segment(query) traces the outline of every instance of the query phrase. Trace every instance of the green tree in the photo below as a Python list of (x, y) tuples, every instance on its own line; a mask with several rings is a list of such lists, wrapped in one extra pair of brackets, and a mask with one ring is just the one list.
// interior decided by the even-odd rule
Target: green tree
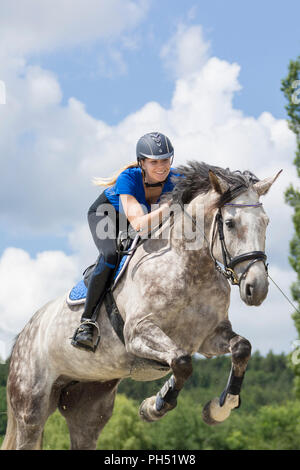
[[(112, 417), (101, 434), (98, 443), (98, 449), (124, 450), (129, 449), (158, 450), (162, 449), (217, 450), (268, 449), (300, 449), (300, 402), (295, 400), (292, 392), (293, 372), (287, 366), (286, 355), (276, 355), (271, 352), (264, 358), (259, 352), (255, 352), (249, 362), (241, 394), (242, 404), (238, 410), (232, 411), (230, 418), (220, 425), (210, 427), (202, 421), (202, 408), (207, 401), (220, 395), (226, 384), (230, 368), (231, 358), (227, 356), (211, 359), (198, 359), (193, 361), (194, 373), (178, 397), (178, 406), (158, 422), (146, 423), (140, 420), (138, 412), (139, 406), (143, 399), (157, 393), (165, 378), (158, 381), (140, 383), (129, 379), (123, 381), (123, 390), (118, 393)], [(56, 411), (48, 420), (45, 428), (43, 449), (69, 449), (69, 432), (64, 418)], [(8, 370), (7, 365), (0, 364), (0, 411), (5, 413), (6, 407), (5, 386)], [(0, 416), (0, 444), (4, 436), (6, 420), (6, 413)]]
[(70, 441), (68, 428), (65, 419), (61, 415), (57, 409), (48, 419), (44, 430), (43, 437), (43, 450), (68, 450), (70, 447)]
[(124, 395), (118, 394), (116, 398), (113, 415), (108, 423), (103, 430), (99, 439), (97, 447), (98, 449), (109, 450), (130, 450), (151, 449), (151, 439), (149, 435), (149, 424), (142, 421), (138, 414), (138, 404)]
[(7, 420), (6, 409), (6, 388), (1, 386), (0, 387), (0, 435), (6, 434), (5, 433)]
[(300, 434), (300, 426), (299, 422), (300, 410), (300, 405), (298, 401), (290, 401), (292, 402), (287, 402), (283, 405), (269, 406), (262, 407), (259, 411), (254, 423), (252, 431), (250, 430), (248, 443), (249, 449), (262, 450), (299, 450), (300, 446), (299, 438)]
[[(295, 61), (291, 60), (289, 64), (287, 77), (282, 80), (282, 90), (287, 101), (286, 109), (288, 116), (288, 125), (295, 135), (296, 139), (296, 156), (294, 160), (298, 175), (300, 178), (300, 92), (300, 55)], [(290, 255), (289, 260), (291, 265), (297, 274), (297, 280), (292, 284), (291, 289), (293, 299), (297, 302), (299, 311), (293, 314), (294, 323), (300, 338), (300, 248), (300, 194), (299, 190), (290, 185), (285, 192), (285, 198), (287, 203), (294, 209), (293, 222), (295, 231), (292, 239), (290, 243)], [(297, 396), (300, 396), (300, 365), (292, 364), (295, 375), (295, 388)]]
[(168, 413), (165, 417), (158, 421), (148, 425), (148, 431), (151, 437), (152, 449), (157, 450), (170, 450), (174, 449), (181, 450), (189, 450), (202, 449), (204, 440), (208, 430), (207, 425), (203, 423), (201, 413), (202, 407), (199, 403), (192, 399), (187, 394), (179, 395), (178, 404), (176, 408)]
[(0, 436), (5, 434), (7, 420), (6, 409), (6, 384), (8, 372), (8, 362), (4, 363), (2, 362), (0, 357)]

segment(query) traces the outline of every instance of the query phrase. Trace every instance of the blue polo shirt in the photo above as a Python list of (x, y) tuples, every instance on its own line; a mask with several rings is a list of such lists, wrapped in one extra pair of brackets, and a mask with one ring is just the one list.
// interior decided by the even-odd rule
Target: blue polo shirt
[[(124, 213), (123, 207), (120, 207), (121, 201), (119, 196), (122, 194), (126, 194), (134, 196), (140, 204), (144, 206), (149, 213), (151, 211), (151, 207), (147, 202), (145, 198), (145, 193), (144, 189), (141, 169), (138, 167), (133, 167), (125, 170), (119, 175), (116, 182), (114, 186), (107, 188), (104, 192), (107, 198), (117, 211)], [(167, 192), (171, 192), (174, 188), (174, 184), (171, 180), (172, 176), (179, 176), (179, 174), (175, 172), (172, 167), (162, 190), (162, 194)]]

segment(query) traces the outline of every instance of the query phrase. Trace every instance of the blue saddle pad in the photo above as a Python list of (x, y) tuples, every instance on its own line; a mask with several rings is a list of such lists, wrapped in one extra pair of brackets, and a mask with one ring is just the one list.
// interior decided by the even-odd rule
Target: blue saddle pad
[[(82, 279), (74, 286), (70, 292), (68, 297), (70, 301), (74, 301), (74, 302), (78, 301), (83, 300), (86, 298), (87, 292), (87, 287), (86, 287), (83, 279)], [(122, 257), (122, 259), (114, 276), (114, 280), (116, 279), (120, 272), (123, 266), (128, 255), (126, 255)]]
[(69, 298), (72, 302), (73, 301), (84, 299), (86, 298), (87, 291), (87, 287), (86, 287), (84, 282), (82, 278), (75, 286), (74, 286), (69, 294)]

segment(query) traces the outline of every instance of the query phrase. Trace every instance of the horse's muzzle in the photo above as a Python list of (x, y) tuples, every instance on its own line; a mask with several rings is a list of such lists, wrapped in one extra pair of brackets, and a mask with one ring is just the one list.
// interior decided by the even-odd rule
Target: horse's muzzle
[(265, 299), (268, 293), (268, 279), (267, 272), (263, 263), (258, 263), (251, 267), (246, 276), (240, 283), (240, 294), (241, 298), (247, 305), (252, 306), (259, 306)]

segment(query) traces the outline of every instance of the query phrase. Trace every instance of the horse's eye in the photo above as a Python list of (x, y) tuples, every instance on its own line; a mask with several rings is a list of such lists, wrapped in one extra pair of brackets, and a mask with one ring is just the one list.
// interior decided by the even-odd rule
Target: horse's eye
[(225, 222), (225, 224), (228, 229), (232, 229), (234, 226), (234, 221), (231, 219), (227, 219)]

